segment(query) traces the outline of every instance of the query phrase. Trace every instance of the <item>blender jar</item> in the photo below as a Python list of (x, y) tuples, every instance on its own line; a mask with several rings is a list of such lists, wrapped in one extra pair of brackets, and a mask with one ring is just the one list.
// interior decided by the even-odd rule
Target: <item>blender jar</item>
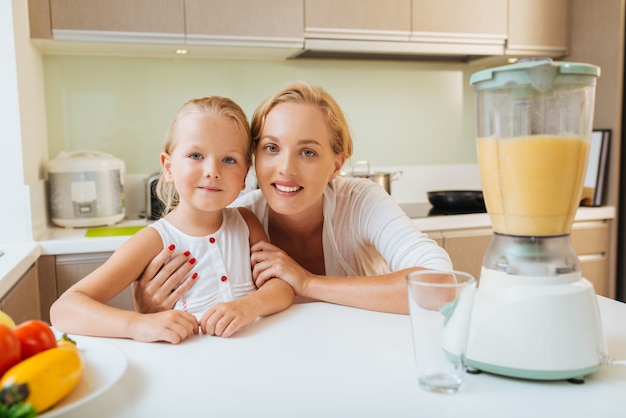
[(486, 267), (515, 274), (550, 275), (579, 271), (578, 261), (569, 239), (570, 230), (581, 198), (591, 138), (596, 79), (600, 72), (599, 67), (590, 64), (558, 62), (546, 58), (519, 61), (515, 64), (485, 70), (473, 74), (470, 80), (475, 89), (477, 102), (477, 153), (485, 202), (495, 233), (494, 240), (482, 264)]

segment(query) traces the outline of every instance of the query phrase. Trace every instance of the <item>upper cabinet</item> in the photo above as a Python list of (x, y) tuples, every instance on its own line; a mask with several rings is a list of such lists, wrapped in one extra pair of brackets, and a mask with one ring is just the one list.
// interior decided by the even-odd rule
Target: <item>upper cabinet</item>
[(478, 0), (474, 2), (460, 2), (453, 0), (305, 0), (305, 47), (308, 55), (314, 55), (324, 51), (331, 53), (366, 53), (412, 55), (503, 55), (506, 36), (507, 1), (499, 0)]
[(186, 37), (187, 44), (227, 44), (245, 46), (257, 46), (297, 48), (302, 48), (303, 30), (302, 22), (303, 12), (303, 5), (301, 1), (285, 0), (185, 0), (185, 15)]
[(305, 32), (307, 36), (314, 36), (330, 38), (346, 38), (374, 40), (408, 40), (411, 27), (411, 0), (305, 0), (304, 20)]
[(445, 0), (412, 0), (412, 28), (411, 41), (425, 44), (432, 43), (441, 50), (468, 55), (502, 55), (504, 47), (507, 36), (507, 2), (502, 0), (475, 0), (471, 1)]
[[(52, 38), (56, 40), (71, 40), (118, 41), (152, 43), (184, 43), (185, 23), (184, 0), (49, 0), (50, 25)], [(30, 0), (31, 20), (36, 11), (46, 7), (45, 1), (37, 0)]]
[(70, 41), (74, 40), (142, 45), (185, 45), (191, 50), (204, 48), (208, 55), (215, 53), (209, 47), (251, 52), (260, 57), (273, 49), (282, 57), (308, 56), (363, 55), (412, 56), (440, 58), (449, 56), (461, 61), (490, 56), (540, 56), (563, 57), (568, 51), (570, 0), (476, 0), (470, 1), (444, 0), (132, 0), (29, 0), (31, 37)]
[[(111, 43), (171, 45), (195, 45), (198, 52), (203, 47), (212, 46), (218, 49), (226, 47), (278, 48), (289, 54), (301, 49), (303, 44), (303, 1), (282, 0), (109, 0), (29, 0), (29, 18), (31, 26), (31, 38), (47, 38), (57, 41), (87, 41), (103, 43)], [(214, 54), (216, 50), (209, 50), (208, 55)], [(172, 48), (162, 50), (172, 53)], [(67, 48), (76, 47), (68, 43)]]
[(569, 35), (571, 7), (571, 0), (509, 0), (508, 35), (506, 54), (512, 56), (540, 56), (561, 57), (567, 55), (569, 48)]

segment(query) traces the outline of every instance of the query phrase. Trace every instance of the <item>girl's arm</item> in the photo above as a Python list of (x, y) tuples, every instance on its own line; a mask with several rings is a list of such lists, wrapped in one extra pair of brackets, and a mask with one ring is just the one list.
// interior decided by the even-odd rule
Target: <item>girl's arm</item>
[[(253, 322), (258, 318), (279, 312), (292, 305), (294, 298), (294, 291), (291, 286), (284, 281), (277, 279), (269, 279), (255, 292), (231, 302), (215, 305), (203, 314), (200, 322), (203, 333), (226, 337), (230, 336), (239, 329)], [(252, 212), (244, 208), (238, 208), (249, 228), (251, 246), (260, 241), (268, 239), (259, 221)]]
[(165, 341), (177, 343), (185, 339), (193, 333), (197, 333), (197, 322), (194, 316), (186, 312), (168, 311), (156, 314), (142, 314), (112, 307), (106, 304), (139, 277), (146, 266), (162, 248), (161, 240), (158, 232), (151, 228), (144, 228), (122, 245), (104, 264), (63, 293), (51, 307), (50, 316), (52, 325), (61, 331), (76, 334), (110, 337), (130, 338), (142, 341)]

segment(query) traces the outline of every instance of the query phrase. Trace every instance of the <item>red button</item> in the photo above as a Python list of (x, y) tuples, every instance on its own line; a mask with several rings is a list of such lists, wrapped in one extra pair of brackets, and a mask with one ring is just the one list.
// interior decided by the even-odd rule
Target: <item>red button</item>
[(223, 282), (227, 281), (227, 276), (222, 276), (221, 279), (222, 283)]
[(215, 239), (216, 238), (212, 237), (209, 239), (210, 243), (215, 243)]

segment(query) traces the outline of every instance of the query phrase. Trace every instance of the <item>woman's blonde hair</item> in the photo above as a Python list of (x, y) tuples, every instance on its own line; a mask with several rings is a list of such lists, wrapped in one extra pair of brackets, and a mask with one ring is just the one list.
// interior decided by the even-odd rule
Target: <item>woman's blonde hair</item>
[(255, 148), (258, 143), (265, 124), (268, 113), (278, 104), (287, 102), (307, 104), (313, 105), (317, 107), (325, 114), (329, 130), (331, 134), (331, 146), (334, 153), (339, 154), (344, 153), (347, 159), (351, 157), (353, 150), (353, 143), (350, 131), (345, 116), (343, 112), (332, 96), (320, 87), (313, 86), (306, 82), (297, 82), (288, 86), (282, 90), (268, 98), (258, 106), (253, 115), (251, 122), (251, 135)]
[[(164, 152), (171, 154), (177, 142), (178, 136), (178, 130), (181, 124), (188, 116), (200, 114), (214, 116), (221, 116), (229, 118), (234, 122), (237, 128), (243, 135), (247, 143), (246, 156), (246, 162), (249, 167), (252, 163), (254, 149), (254, 145), (252, 141), (247, 117), (241, 107), (231, 99), (219, 96), (212, 96), (210, 97), (198, 98), (187, 101), (177, 112), (169, 129), (164, 146)], [(163, 202), (164, 206), (163, 216), (175, 208), (179, 203), (179, 196), (173, 184), (166, 182), (162, 172), (156, 187), (156, 195)]]

